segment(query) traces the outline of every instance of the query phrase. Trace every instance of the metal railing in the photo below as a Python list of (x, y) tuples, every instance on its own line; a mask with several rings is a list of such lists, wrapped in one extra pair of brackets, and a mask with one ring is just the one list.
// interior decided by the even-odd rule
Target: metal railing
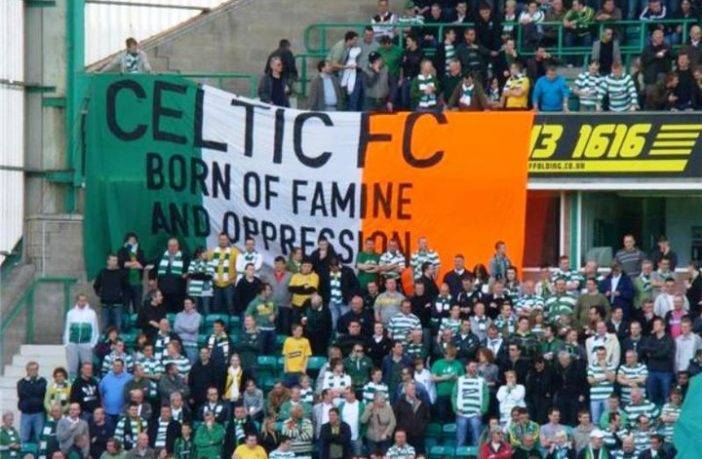
[[(26, 313), (26, 328), (25, 335), (23, 340), (24, 344), (33, 344), (35, 337), (34, 325), (35, 323), (35, 295), (37, 290), (40, 285), (49, 284), (57, 284), (63, 287), (63, 312), (66, 313), (71, 306), (71, 297), (70, 292), (71, 288), (77, 281), (77, 279), (68, 277), (41, 277), (34, 280), (30, 286), (23, 294), (11, 309), (7, 313), (3, 314), (2, 324), (0, 326), (0, 341), (4, 346), (6, 332), (15, 325), (15, 321), (24, 310)], [(0, 353), (0, 360), (2, 357), (2, 353)]]
[[(681, 42), (685, 43), (688, 37), (689, 25), (700, 22), (695, 19), (669, 19), (652, 22), (638, 20), (598, 21), (592, 25), (591, 31), (601, 33), (605, 27), (611, 27), (623, 33), (625, 39), (621, 44), (621, 52), (625, 54), (640, 53), (647, 42), (648, 32), (648, 27), (655, 25), (673, 26), (682, 25)], [(357, 23), (323, 23), (311, 24), (304, 30), (303, 43), (308, 54), (317, 55), (325, 55), (330, 51), (329, 40), (330, 32), (336, 31), (339, 35), (347, 30), (361, 31), (366, 27), (375, 26), (371, 23)], [(556, 28), (556, 44), (548, 49), (560, 57), (567, 56), (588, 55), (591, 51), (591, 47), (569, 47), (565, 46), (565, 27), (562, 21), (556, 22), (542, 22), (537, 25), (542, 28)], [(432, 23), (419, 26), (413, 26), (409, 28), (432, 29), (438, 29), (436, 35), (440, 40), (446, 28), (463, 28), (474, 27), (472, 23), (455, 24), (451, 23)], [(535, 51), (524, 43), (524, 26), (516, 22), (506, 22), (502, 25), (513, 25), (517, 34), (517, 43), (518, 51), (524, 55), (531, 55)], [(401, 41), (407, 32), (396, 24), (384, 26), (376, 24), (375, 27), (381, 27), (392, 28)], [(632, 42), (626, 34), (630, 28), (636, 36)], [(457, 42), (462, 42), (461, 37), (457, 37)], [(428, 48), (424, 51), (433, 51), (433, 48)]]

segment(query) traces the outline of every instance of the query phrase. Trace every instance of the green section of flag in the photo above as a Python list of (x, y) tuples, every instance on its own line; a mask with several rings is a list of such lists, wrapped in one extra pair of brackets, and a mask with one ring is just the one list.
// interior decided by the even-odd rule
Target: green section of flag
[(680, 458), (697, 458), (702, 457), (702, 416), (700, 416), (700, 407), (702, 407), (702, 377), (699, 374), (691, 379), (689, 388), (685, 397), (681, 413), (675, 425), (673, 442)]
[[(125, 233), (132, 231), (137, 232), (148, 261), (157, 258), (165, 249), (167, 238), (171, 235), (178, 236), (185, 251), (191, 254), (197, 246), (204, 245), (208, 220), (203, 212), (201, 188), (192, 186), (191, 174), (194, 160), (201, 159), (201, 152), (195, 142), (197, 84), (175, 76), (168, 77), (111, 75), (100, 75), (92, 78), (85, 134), (85, 172), (86, 180), (85, 199), (84, 246), (87, 274), (92, 277), (104, 266), (106, 253), (117, 251), (122, 245)], [(149, 158), (154, 170), (163, 172), (147, 174), (147, 163)]]

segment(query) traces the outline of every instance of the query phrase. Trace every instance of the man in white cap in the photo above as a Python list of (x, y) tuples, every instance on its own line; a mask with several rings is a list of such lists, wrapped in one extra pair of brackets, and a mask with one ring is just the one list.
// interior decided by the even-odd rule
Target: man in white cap
[(603, 444), (604, 433), (599, 429), (595, 429), (589, 434), (590, 440), (589, 445), (579, 452), (577, 459), (607, 459), (610, 457), (606, 448)]

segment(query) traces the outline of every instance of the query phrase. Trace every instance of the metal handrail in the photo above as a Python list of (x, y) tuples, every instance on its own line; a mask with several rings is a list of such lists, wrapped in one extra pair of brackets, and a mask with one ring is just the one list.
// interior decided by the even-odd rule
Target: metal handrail
[[(303, 43), (308, 53), (326, 55), (330, 48), (327, 42), (327, 31), (337, 29), (355, 30), (359, 31), (366, 27), (381, 27), (392, 28), (396, 30), (401, 40), (404, 33), (401, 27), (396, 24), (380, 25), (367, 22), (357, 23), (320, 23), (312, 24), (305, 28), (303, 36)], [(598, 28), (600, 33), (605, 27), (624, 28), (631, 26), (639, 26), (639, 38), (636, 45), (622, 44), (621, 52), (630, 54), (641, 52), (646, 41), (646, 28), (654, 22), (639, 20), (622, 20), (618, 21), (598, 21), (592, 24), (592, 29)], [(539, 22), (539, 26), (548, 27), (558, 27), (555, 53), (560, 56), (567, 55), (585, 55), (590, 53), (591, 47), (564, 47), (564, 25), (562, 21)], [(433, 29), (438, 29), (438, 36), (442, 38), (444, 28), (464, 28), (471, 27), (475, 24), (469, 23), (454, 24), (450, 23), (431, 23), (418, 26), (410, 26)], [(533, 50), (524, 48), (522, 41), (523, 26), (517, 22), (506, 22), (502, 25), (513, 25), (517, 32), (517, 41), (518, 51), (525, 55), (533, 54)], [(657, 20), (654, 24), (673, 25), (681, 25), (699, 23), (697, 19), (667, 19), (665, 20)], [(681, 42), (686, 43), (688, 36), (688, 27), (683, 27)], [(316, 35), (320, 46), (315, 45), (312, 40)]]
[(64, 314), (70, 308), (71, 302), (70, 289), (77, 281), (77, 279), (69, 277), (48, 276), (35, 279), (28, 289), (24, 293), (8, 313), (4, 315), (2, 323), (0, 326), (0, 342), (4, 343), (5, 333), (13, 324), (15, 320), (24, 309), (27, 313), (26, 330), (24, 344), (32, 344), (34, 341), (34, 330), (35, 308), (34, 296), (37, 288), (42, 284), (62, 284), (63, 288), (64, 304)]

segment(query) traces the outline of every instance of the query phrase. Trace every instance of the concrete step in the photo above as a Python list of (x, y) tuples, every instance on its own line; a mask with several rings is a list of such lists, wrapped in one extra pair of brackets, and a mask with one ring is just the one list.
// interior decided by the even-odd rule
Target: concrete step
[(1, 392), (3, 396), (5, 396), (8, 390), (15, 389), (17, 384), (17, 379), (13, 378), (5, 377), (0, 377), (0, 392)]
[(24, 356), (54, 356), (58, 357), (63, 356), (65, 357), (65, 349), (63, 345), (22, 345), (20, 350), (20, 354)]
[(40, 368), (45, 367), (50, 367), (52, 370), (57, 367), (61, 366), (66, 367), (66, 362), (65, 353), (56, 356), (52, 355), (47, 356), (43, 355), (37, 356), (19, 355), (15, 355), (12, 360), (12, 366), (25, 367), (29, 362), (33, 361), (39, 364)]

